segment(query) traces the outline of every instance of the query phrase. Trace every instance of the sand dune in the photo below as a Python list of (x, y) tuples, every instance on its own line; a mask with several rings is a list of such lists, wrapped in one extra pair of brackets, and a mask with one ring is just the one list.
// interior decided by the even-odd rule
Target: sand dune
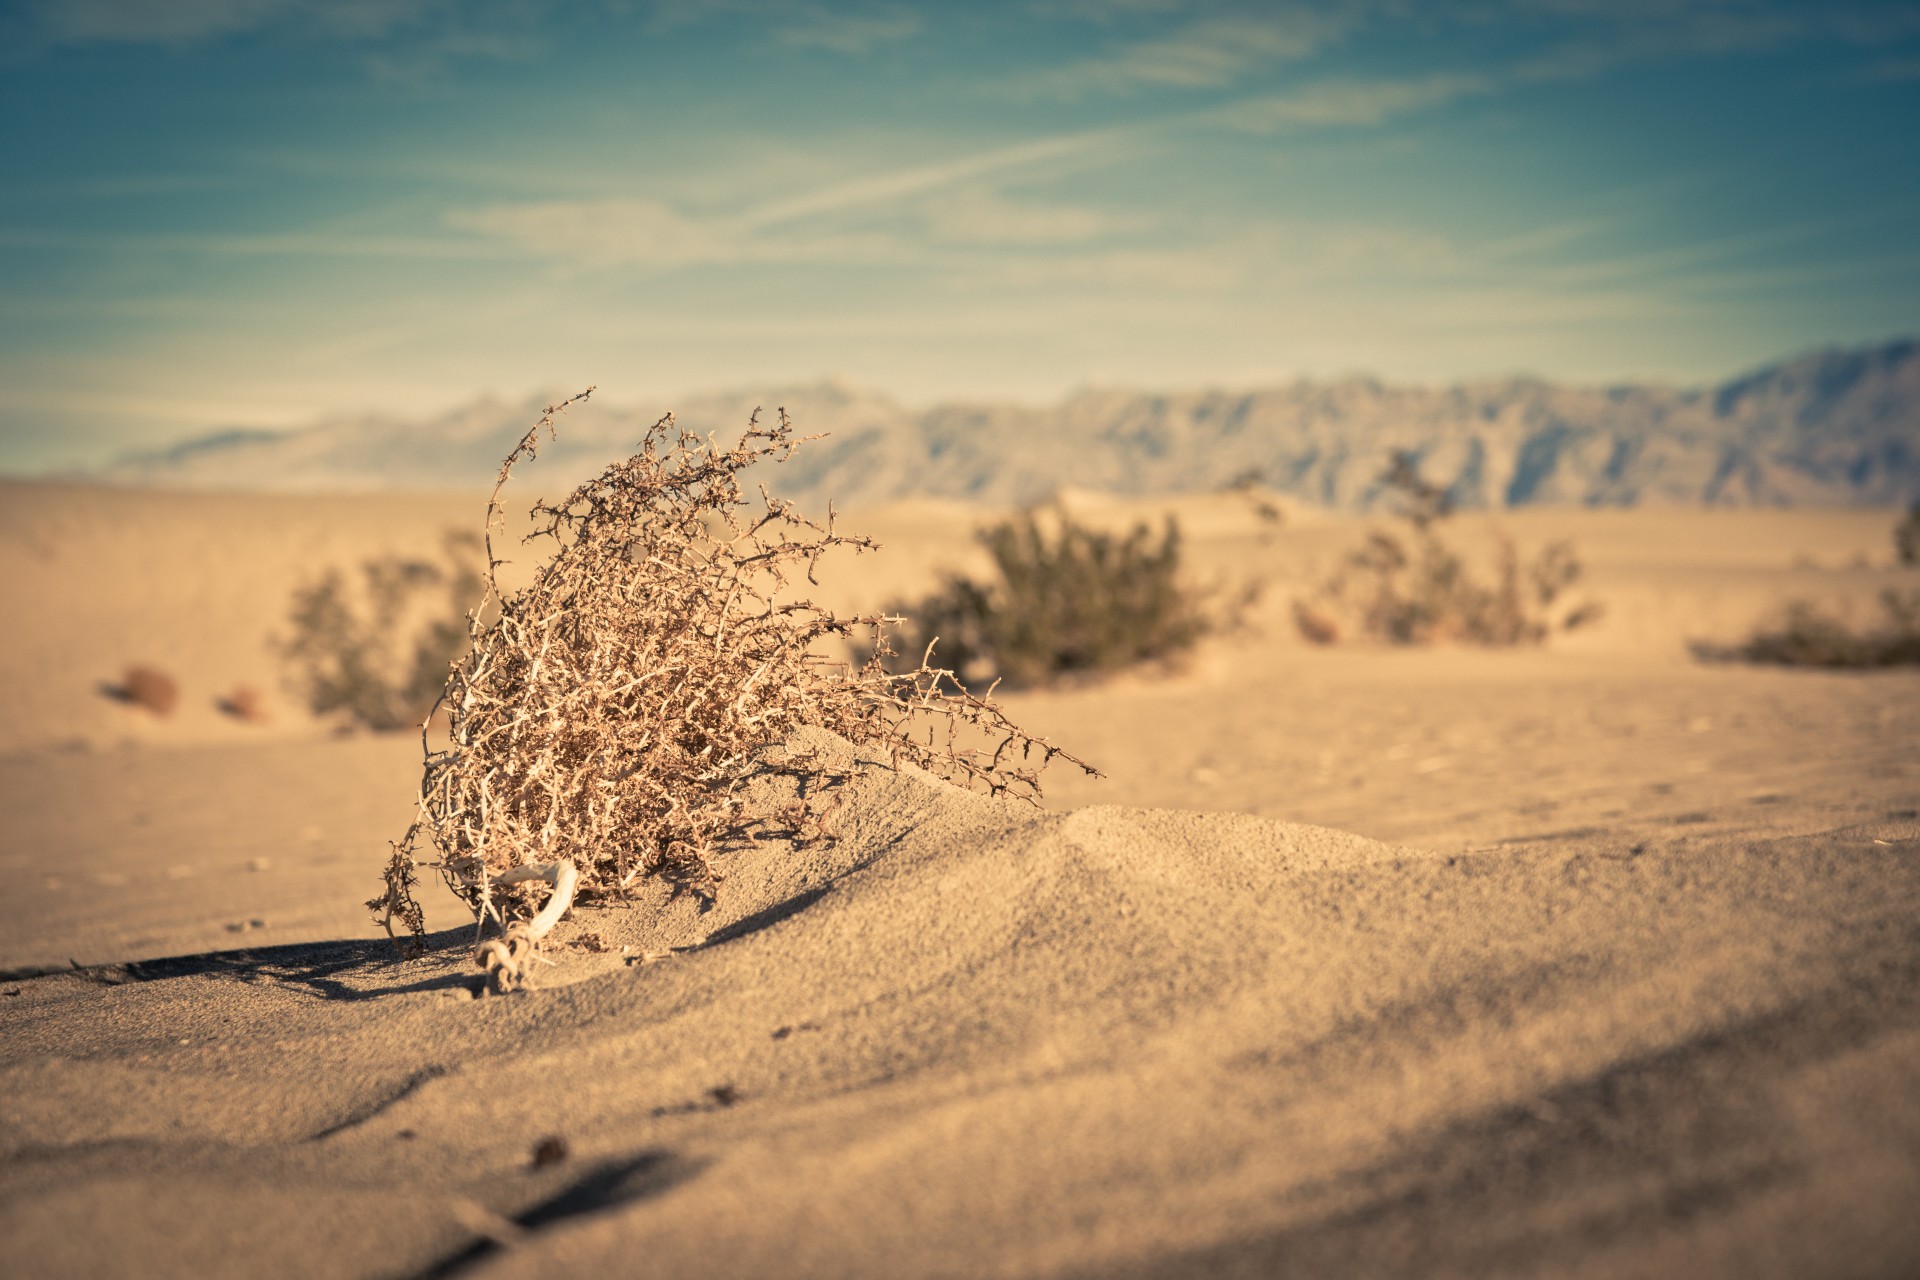
[[(1911, 1069), (1920, 1045), (1920, 829), (1912, 820), (1772, 841), (1708, 841), (1615, 857), (1547, 848), (1442, 857), (1299, 824), (1105, 806), (1038, 815), (878, 770), (852, 782), (834, 846), (799, 852), (771, 843), (738, 854), (714, 909), (657, 900), (637, 911), (578, 913), (570, 929), (676, 952), (638, 966), (616, 953), (564, 952), (545, 989), (522, 1000), (480, 1000), (458, 935), (426, 960), (397, 964), (381, 944), (342, 942), (104, 968), (16, 983), (7, 994), (4, 1196), (11, 1249), (46, 1274), (131, 1274), (162, 1253), (176, 1274), (676, 1274), (1011, 1275), (1619, 1273), (1888, 1274), (1920, 1254), (1910, 1206), (1920, 1189), (1920, 1098)], [(529, 1154), (550, 1134), (565, 1137), (568, 1158), (536, 1169)]]
[[(1904, 1276), (1920, 1265), (1920, 757), (1920, 678), (1698, 667), (1680, 642), (1707, 625), (1735, 627), (1809, 587), (1860, 600), (1894, 571), (1850, 562), (1884, 554), (1886, 521), (1787, 513), (1591, 517), (1520, 535), (1578, 537), (1612, 613), (1604, 629), (1540, 652), (1318, 650), (1271, 630), (1220, 641), (1184, 671), (1014, 699), (1016, 716), (1098, 761), (1110, 777), (1054, 785), (1046, 811), (1005, 805), (834, 754), (844, 793), (829, 845), (762, 841), (729, 854), (714, 902), (650, 891), (632, 909), (575, 911), (531, 993), (479, 999), (467, 916), (445, 893), (427, 899), (434, 950), (402, 962), (359, 907), (410, 807), (419, 745), (403, 737), (337, 737), (289, 712), (260, 727), (189, 708), (235, 675), (277, 677), (263, 646), (289, 573), (438, 535), (442, 511), (415, 503), (344, 506), (31, 489), (12, 493), (0, 550), (29, 604), (7, 647), (0, 946), (0, 1219), (11, 1275), (384, 1276), (587, 1274), (934, 1276), (1531, 1275)], [(1280, 538), (1214, 498), (1185, 513), (1201, 570), (1312, 574), (1355, 528), (1302, 511)], [(890, 554), (826, 587), (849, 602), (905, 591), (966, 550), (950, 510), (881, 512)], [(135, 657), (175, 664), (188, 700), (173, 719), (144, 721), (92, 688)], [(1136, 509), (1081, 496), (1086, 511), (1124, 520)]]

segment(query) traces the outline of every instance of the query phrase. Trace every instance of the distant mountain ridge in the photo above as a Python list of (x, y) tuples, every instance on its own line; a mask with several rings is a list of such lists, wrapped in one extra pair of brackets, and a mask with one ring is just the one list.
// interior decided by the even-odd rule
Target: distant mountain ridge
[[(1063, 486), (1130, 494), (1203, 491), (1253, 476), (1275, 491), (1334, 509), (1368, 509), (1383, 496), (1378, 476), (1394, 450), (1416, 452), (1429, 479), (1448, 485), (1462, 508), (1495, 508), (1533, 504), (1885, 505), (1920, 500), (1920, 341), (1906, 339), (1860, 349), (1817, 352), (1772, 364), (1711, 389), (1636, 385), (1580, 387), (1519, 378), (1435, 388), (1393, 386), (1368, 377), (1294, 383), (1246, 392), (1151, 393), (1090, 390), (1048, 407), (952, 403), (914, 412), (881, 395), (834, 383), (709, 395), (676, 405), (678, 422), (701, 433), (738, 431), (755, 406), (785, 406), (804, 433), (831, 433), (781, 468), (779, 491), (802, 502), (862, 506), (921, 494), (1003, 506), (1038, 501)], [(93, 477), (119, 483), (202, 489), (289, 491), (482, 490), (544, 402), (507, 403), (490, 397), (422, 421), (343, 415), (288, 434), (232, 429), (113, 464)], [(593, 403), (575, 409), (526, 476), (530, 488), (554, 494), (625, 454), (661, 411)]]

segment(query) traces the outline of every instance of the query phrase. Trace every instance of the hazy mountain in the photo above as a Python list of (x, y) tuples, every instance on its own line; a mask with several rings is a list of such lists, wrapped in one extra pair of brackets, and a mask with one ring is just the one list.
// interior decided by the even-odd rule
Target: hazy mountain
[[(681, 423), (698, 431), (737, 432), (755, 405), (786, 406), (803, 431), (831, 433), (784, 465), (779, 489), (795, 499), (853, 505), (923, 494), (1005, 504), (1038, 500), (1062, 485), (1127, 493), (1206, 490), (1254, 473), (1275, 490), (1331, 507), (1365, 508), (1379, 498), (1378, 474), (1394, 449), (1416, 451), (1429, 478), (1450, 484), (1462, 506), (1692, 504), (1887, 504), (1920, 499), (1920, 342), (1905, 340), (1870, 348), (1811, 354), (1766, 367), (1713, 389), (1628, 385), (1594, 389), (1520, 378), (1435, 389), (1389, 385), (1367, 378), (1295, 383), (1252, 392), (1147, 393), (1087, 390), (1049, 408), (956, 403), (913, 412), (884, 397), (833, 383), (716, 395), (647, 410), (593, 403), (573, 411), (525, 477), (530, 487), (552, 494), (627, 452), (660, 411), (673, 406)], [(423, 421), (341, 416), (286, 435), (235, 429), (116, 464), (97, 474), (117, 482), (196, 488), (291, 490), (484, 489), (505, 452), (540, 412), (541, 401), (510, 404), (489, 398)]]

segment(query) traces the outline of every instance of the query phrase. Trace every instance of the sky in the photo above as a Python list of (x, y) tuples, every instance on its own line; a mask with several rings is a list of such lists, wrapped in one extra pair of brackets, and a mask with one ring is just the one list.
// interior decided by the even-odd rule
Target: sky
[(1232, 388), (1359, 373), (1424, 384), (1523, 374), (1576, 381), (1715, 381), (1786, 354), (1920, 331), (1920, 5), (1859, 0), (1372, 0), (1224, 5), (1088, 0), (912, 5), (641, 0), (0, 0), (0, 473), (57, 473), (234, 426), (285, 428), (344, 413), (432, 414), (487, 393), (516, 398), (596, 384), (604, 398), (649, 408), (701, 391), (838, 378), (906, 400), (1053, 400), (1081, 387)]

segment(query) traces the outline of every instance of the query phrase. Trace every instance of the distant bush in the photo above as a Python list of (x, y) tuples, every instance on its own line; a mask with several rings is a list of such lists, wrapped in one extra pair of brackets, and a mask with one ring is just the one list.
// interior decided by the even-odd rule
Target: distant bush
[(1398, 496), (1405, 532), (1375, 530), (1320, 589), (1315, 599), (1295, 602), (1294, 617), (1302, 636), (1315, 643), (1333, 643), (1347, 631), (1395, 644), (1428, 644), (1445, 640), (1498, 647), (1540, 643), (1556, 630), (1570, 630), (1596, 620), (1601, 608), (1593, 602), (1571, 604), (1568, 597), (1583, 570), (1570, 542), (1550, 543), (1535, 559), (1523, 563), (1510, 537), (1499, 533), (1492, 577), (1484, 579), (1437, 531), (1453, 512), (1447, 492), (1421, 478), (1414, 455), (1398, 452), (1381, 479)]
[(1261, 468), (1249, 468), (1239, 473), (1228, 482), (1222, 491), (1239, 495), (1247, 500), (1253, 513), (1262, 524), (1270, 527), (1262, 531), (1263, 536), (1285, 523), (1285, 512), (1262, 487), (1266, 480), (1266, 473)]
[(467, 612), (482, 596), (480, 539), (468, 534), (448, 533), (439, 562), (390, 556), (362, 563), (357, 593), (339, 569), (330, 569), (316, 582), (295, 591), (289, 617), (291, 633), (277, 645), (291, 668), (287, 684), (317, 716), (338, 715), (369, 730), (388, 731), (418, 726), (433, 706), (446, 681), (450, 665), (468, 646)]
[(1774, 665), (1858, 669), (1920, 664), (1920, 591), (1900, 592), (1890, 589), (1880, 595), (1883, 618), (1879, 625), (1860, 629), (1806, 601), (1791, 602), (1778, 622), (1757, 629), (1746, 641), (1730, 647), (1695, 641), (1690, 647), (1695, 656), (1706, 661), (1741, 661)]
[(172, 677), (158, 668), (144, 664), (129, 665), (119, 683), (108, 683), (101, 686), (101, 691), (107, 696), (130, 705), (139, 707), (159, 717), (167, 717), (177, 707), (179, 696), (178, 685)]
[[(1882, 616), (1879, 624), (1859, 629), (1806, 600), (1791, 601), (1778, 621), (1763, 625), (1739, 645), (1692, 642), (1689, 647), (1696, 657), (1707, 662), (1743, 661), (1762, 664), (1848, 669), (1859, 669), (1920, 664), (1920, 590), (1899, 591), (1889, 588), (1879, 595)], [(1920, 564), (1920, 503), (1915, 503), (1892, 532), (1899, 563), (1905, 566)]]
[(970, 681), (997, 680), (1011, 688), (1036, 686), (1072, 676), (1108, 673), (1142, 663), (1173, 658), (1187, 651), (1212, 626), (1199, 597), (1182, 582), (1179, 524), (1169, 516), (1157, 537), (1144, 522), (1123, 537), (1082, 525), (1058, 507), (1023, 512), (975, 534), (994, 562), (994, 575), (987, 582), (950, 574), (935, 593), (900, 610), (910, 619), (903, 660), (918, 663), (930, 642), (947, 665)]

